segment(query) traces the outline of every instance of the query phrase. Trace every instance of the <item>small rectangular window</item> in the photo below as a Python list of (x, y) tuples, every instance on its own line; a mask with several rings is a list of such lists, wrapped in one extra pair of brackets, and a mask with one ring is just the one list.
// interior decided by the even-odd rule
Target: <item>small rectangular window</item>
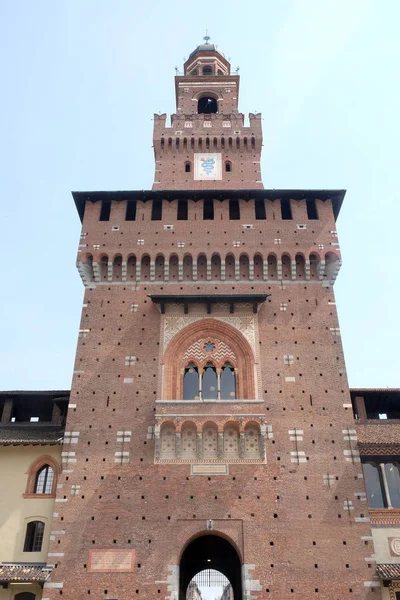
[(187, 200), (179, 200), (178, 202), (177, 217), (178, 220), (188, 220), (188, 204)]
[(229, 202), (229, 219), (232, 220), (239, 220), (240, 218), (240, 214), (239, 201), (236, 199), (230, 199)]
[(306, 202), (308, 219), (313, 220), (318, 220), (318, 214), (317, 210), (316, 201), (315, 199), (307, 199)]
[(107, 201), (102, 201), (102, 204), (100, 214), (100, 221), (109, 221), (110, 217), (111, 206), (111, 202)]
[(255, 214), (256, 220), (266, 220), (266, 215), (265, 200), (263, 199), (256, 199), (255, 202)]
[(136, 220), (136, 201), (128, 201), (127, 204), (126, 209), (126, 213), (125, 217), (126, 221), (132, 221)]
[(291, 220), (292, 218), (292, 214), (290, 200), (288, 199), (281, 199), (281, 215), (283, 220)]
[(214, 208), (213, 199), (204, 199), (203, 204), (203, 219), (206, 220), (213, 220), (214, 218)]
[(154, 199), (152, 205), (152, 209), (151, 220), (161, 220), (162, 218), (162, 200)]
[(40, 552), (42, 547), (43, 538), (44, 530), (44, 523), (39, 521), (35, 521), (28, 523), (27, 527), (24, 547), (24, 552)]

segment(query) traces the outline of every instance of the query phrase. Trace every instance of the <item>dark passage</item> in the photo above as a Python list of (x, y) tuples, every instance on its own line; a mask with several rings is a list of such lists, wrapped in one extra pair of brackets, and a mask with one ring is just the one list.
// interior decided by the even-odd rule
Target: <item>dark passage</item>
[(183, 553), (180, 565), (180, 587), (179, 600), (185, 600), (187, 588), (193, 577), (201, 571), (208, 569), (213, 569), (218, 571), (227, 577), (232, 586), (234, 594), (234, 600), (242, 600), (241, 565), (239, 557), (234, 547), (225, 539), (215, 535), (203, 535), (190, 543)]

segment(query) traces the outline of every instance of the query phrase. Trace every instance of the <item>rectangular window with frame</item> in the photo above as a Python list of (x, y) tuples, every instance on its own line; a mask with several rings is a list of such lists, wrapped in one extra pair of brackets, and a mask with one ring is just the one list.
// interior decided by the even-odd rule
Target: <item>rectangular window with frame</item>
[(373, 509), (396, 509), (400, 508), (400, 457), (395, 456), (383, 457), (364, 457), (362, 466), (363, 468), (364, 478), (368, 501), (368, 506)]

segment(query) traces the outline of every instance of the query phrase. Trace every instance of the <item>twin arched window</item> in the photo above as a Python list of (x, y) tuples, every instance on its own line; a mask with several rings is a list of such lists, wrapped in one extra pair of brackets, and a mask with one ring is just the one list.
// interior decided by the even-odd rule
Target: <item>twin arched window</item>
[(218, 370), (212, 361), (208, 361), (200, 371), (201, 377), (199, 374), (199, 370), (197, 366), (194, 362), (190, 362), (184, 370), (183, 379), (183, 399), (186, 400), (234, 400), (236, 397), (236, 379), (235, 370), (232, 364), (227, 362)]

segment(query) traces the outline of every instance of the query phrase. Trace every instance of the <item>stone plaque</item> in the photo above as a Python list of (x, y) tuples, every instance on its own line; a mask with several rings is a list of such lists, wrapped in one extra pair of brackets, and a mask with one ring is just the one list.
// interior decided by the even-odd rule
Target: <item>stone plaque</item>
[(194, 153), (194, 180), (221, 180), (222, 178), (221, 153)]
[(133, 572), (134, 568), (135, 550), (130, 550), (105, 549), (101, 550), (90, 550), (89, 553), (88, 572)]
[(201, 464), (191, 464), (191, 475), (229, 475), (229, 469), (228, 464), (199, 463)]
[(391, 556), (400, 556), (400, 538), (398, 537), (389, 537), (388, 539), (390, 551)]

